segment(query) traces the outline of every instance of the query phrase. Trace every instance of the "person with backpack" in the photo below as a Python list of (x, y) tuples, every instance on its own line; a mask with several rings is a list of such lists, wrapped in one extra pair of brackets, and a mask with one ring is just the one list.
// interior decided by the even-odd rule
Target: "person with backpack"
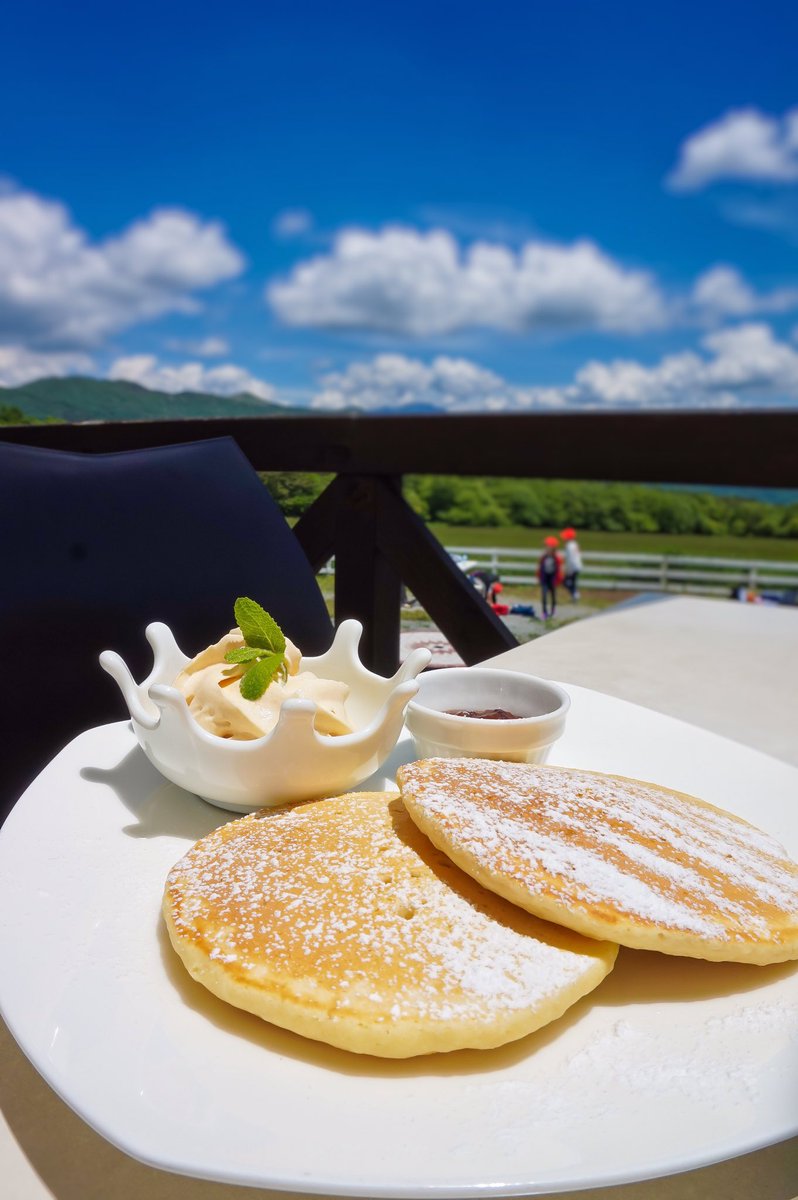
[(557, 549), (559, 545), (558, 539), (553, 536), (547, 536), (544, 540), (544, 549), (538, 563), (538, 578), (541, 588), (542, 614), (544, 620), (554, 616), (556, 612), (556, 588), (562, 582), (563, 574), (563, 565), (562, 558)]

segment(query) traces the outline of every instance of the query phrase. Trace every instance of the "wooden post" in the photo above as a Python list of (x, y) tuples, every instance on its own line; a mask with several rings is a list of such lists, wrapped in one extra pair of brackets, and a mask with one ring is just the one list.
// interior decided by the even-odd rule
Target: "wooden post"
[(341, 505), (338, 511), (335, 545), (335, 623), (354, 617), (363, 623), (364, 631), (360, 649), (361, 660), (372, 670), (383, 675), (391, 675), (398, 668), (402, 580), (397, 568), (379, 545), (379, 490), (386, 485), (379, 477), (348, 476), (343, 479)]

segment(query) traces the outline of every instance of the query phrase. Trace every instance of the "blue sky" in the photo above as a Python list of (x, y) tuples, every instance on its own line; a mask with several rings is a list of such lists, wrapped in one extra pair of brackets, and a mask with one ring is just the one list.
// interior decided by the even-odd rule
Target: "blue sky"
[(379, 408), (423, 403), (452, 410), (556, 407), (796, 404), (798, 395), (798, 10), (788, 3), (536, 3), (277, 4), (70, 6), (34, 2), (5, 19), (0, 142), (0, 384), (71, 372), (126, 378), (174, 392), (189, 387), (333, 409), (347, 403)]

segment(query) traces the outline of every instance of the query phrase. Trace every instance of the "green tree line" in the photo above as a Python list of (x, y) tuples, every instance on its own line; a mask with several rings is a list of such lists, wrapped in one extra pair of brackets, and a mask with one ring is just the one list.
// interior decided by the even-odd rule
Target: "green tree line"
[[(403, 493), (410, 504), (426, 521), (458, 526), (515, 526), (560, 528), (568, 524), (589, 531), (781, 537), (798, 539), (798, 503), (782, 505), (757, 500), (702, 492), (679, 491), (638, 484), (450, 476), (406, 476)], [(299, 517), (332, 478), (311, 473), (263, 473), (264, 482), (287, 516)]]
[(37, 418), (26, 415), (21, 409), (14, 405), (8, 404), (0, 404), (0, 426), (17, 425), (33, 425), (61, 423), (57, 418)]

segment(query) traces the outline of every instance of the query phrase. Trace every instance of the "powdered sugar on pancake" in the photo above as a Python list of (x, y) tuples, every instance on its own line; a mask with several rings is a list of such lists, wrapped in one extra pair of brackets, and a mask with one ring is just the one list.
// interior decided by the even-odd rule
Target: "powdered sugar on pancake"
[(533, 912), (536, 900), (560, 906), (564, 914), (580, 911), (605, 922), (623, 921), (719, 942), (778, 943), (783, 933), (795, 943), (798, 937), (798, 868), (774, 839), (730, 814), (655, 785), (593, 772), (471, 759), (433, 759), (407, 765), (399, 771), (402, 794), (411, 816), (466, 869), (471, 865), (524, 890)]
[(604, 964), (592, 986), (611, 966), (615, 950), (540, 921), (483, 890), (444, 858), (417, 831), (396, 798), (353, 794), (347, 797), (261, 813), (228, 824), (200, 841), (172, 870), (165, 886), (175, 931), (242, 978), (257, 979), (262, 971), (300, 999), (304, 991), (321, 991), (335, 1011), (365, 1011), (371, 1021), (491, 1019), (500, 1011), (530, 1010), (576, 985), (575, 998), (590, 988), (578, 984), (602, 959)]

